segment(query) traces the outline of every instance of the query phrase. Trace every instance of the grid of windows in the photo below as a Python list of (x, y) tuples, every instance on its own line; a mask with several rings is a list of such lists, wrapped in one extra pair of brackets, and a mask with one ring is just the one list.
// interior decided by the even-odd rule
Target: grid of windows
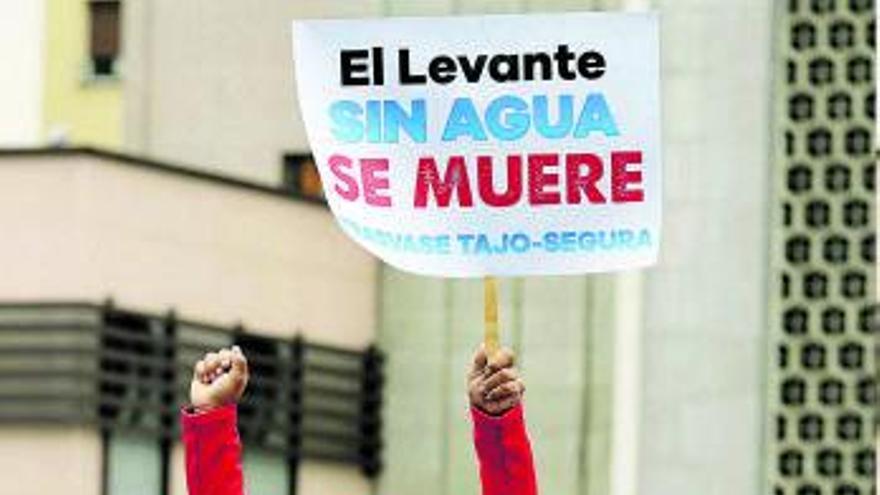
[(776, 151), (774, 177), (774, 232), (772, 242), (771, 336), (768, 445), (769, 493), (776, 495), (866, 495), (874, 493), (874, 429), (877, 400), (875, 341), (878, 313), (874, 303), (876, 250), (875, 221), (875, 158), (872, 150), (875, 109), (874, 71), (875, 19), (873, 0), (791, 0), (781, 3), (777, 41), (777, 57), (781, 71), (777, 76), (776, 107)]

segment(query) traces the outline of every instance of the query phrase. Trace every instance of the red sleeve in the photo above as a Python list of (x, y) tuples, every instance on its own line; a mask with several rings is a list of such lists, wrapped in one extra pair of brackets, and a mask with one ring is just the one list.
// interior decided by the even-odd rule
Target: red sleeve
[(474, 441), (480, 468), (480, 475), (483, 495), (537, 495), (537, 486), (532, 453), (523, 417), (523, 407), (518, 405), (499, 417), (489, 416), (474, 408), (470, 409), (474, 424)]
[(185, 451), (186, 476), (189, 495), (243, 495), (243, 478), (241, 464), (241, 445), (237, 429), (237, 407), (233, 404), (205, 412), (191, 413), (185, 410), (181, 412), (182, 432)]

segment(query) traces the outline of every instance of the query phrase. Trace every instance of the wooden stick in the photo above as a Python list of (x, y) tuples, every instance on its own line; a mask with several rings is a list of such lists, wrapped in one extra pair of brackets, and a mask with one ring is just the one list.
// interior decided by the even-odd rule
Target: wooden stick
[(498, 320), (497, 286), (495, 278), (487, 275), (484, 279), (484, 320), (485, 324), (484, 333), (484, 343), (488, 359), (491, 359), (500, 348), (500, 334)]

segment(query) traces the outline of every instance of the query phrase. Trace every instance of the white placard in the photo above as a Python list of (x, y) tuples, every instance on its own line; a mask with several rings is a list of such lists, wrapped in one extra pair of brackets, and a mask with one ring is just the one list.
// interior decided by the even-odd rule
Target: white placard
[(390, 265), (424, 275), (464, 277), (490, 275), (573, 274), (643, 267), (656, 262), (660, 239), (661, 207), (661, 168), (658, 48), (658, 20), (655, 14), (570, 13), (566, 14), (296, 21), (293, 25), (294, 58), (299, 104), (330, 208), (347, 234)]

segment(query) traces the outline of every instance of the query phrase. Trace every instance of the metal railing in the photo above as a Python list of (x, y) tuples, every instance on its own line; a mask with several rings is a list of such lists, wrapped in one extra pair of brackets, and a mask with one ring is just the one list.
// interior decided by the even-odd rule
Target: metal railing
[(251, 373), (248, 389), (239, 406), (239, 429), (244, 443), (284, 454), (293, 466), (303, 459), (317, 459), (359, 465), (367, 476), (375, 476), (381, 470), (381, 417), (383, 355), (373, 346), (357, 351), (318, 344), (297, 336), (290, 339), (273, 338), (235, 328), (226, 328), (180, 319), (173, 313), (155, 315), (118, 308), (110, 302), (103, 304), (54, 302), (50, 303), (0, 304), (0, 424), (91, 424), (104, 432), (137, 431), (168, 441), (179, 437), (178, 411), (187, 401), (193, 364), (207, 351), (235, 344), (240, 345), (248, 357)]

